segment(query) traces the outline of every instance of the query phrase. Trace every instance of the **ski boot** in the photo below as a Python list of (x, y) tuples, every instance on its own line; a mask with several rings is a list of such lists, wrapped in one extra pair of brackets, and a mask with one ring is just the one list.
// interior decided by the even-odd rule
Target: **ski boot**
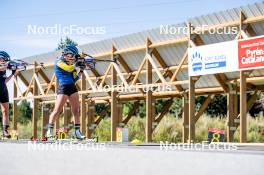
[(81, 133), (80, 128), (80, 124), (75, 124), (74, 126), (75, 132), (74, 130), (75, 136), (75, 138), (79, 140), (84, 140), (85, 138), (85, 136)]
[(8, 131), (9, 125), (4, 125), (3, 128), (3, 139), (10, 139), (11, 137), (11, 136)]

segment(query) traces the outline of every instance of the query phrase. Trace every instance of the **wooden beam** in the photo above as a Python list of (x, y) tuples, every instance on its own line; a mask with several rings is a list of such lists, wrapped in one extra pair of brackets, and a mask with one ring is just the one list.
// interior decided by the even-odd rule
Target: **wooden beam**
[[(136, 70), (129, 73), (125, 72), (122, 72), (122, 75), (125, 76), (133, 76), (131, 75), (135, 76), (138, 72), (138, 70)], [(177, 65), (175, 66), (169, 66), (165, 69), (171, 71), (172, 71), (176, 70), (179, 66)], [(91, 79), (94, 80), (100, 80), (106, 75), (102, 75), (99, 77), (91, 76)], [(188, 69), (188, 65), (187, 64), (184, 64), (181, 66), (181, 70), (186, 70)], [(141, 70), (139, 75), (146, 74), (146, 70), (144, 69), (145, 70)], [(111, 75), (109, 73), (106, 77), (106, 78), (111, 79)], [(163, 70), (164, 72), (164, 69), (160, 67), (157, 69), (162, 72)], [(139, 67), (143, 66), (141, 67), (144, 68), (145, 61), (143, 65), (139, 65), (141, 66)], [(155, 70), (153, 67), (152, 72), (155, 72)], [(143, 63), (142, 61), (141, 64)]]
[(214, 96), (215, 95), (210, 95), (212, 94), (208, 95), (207, 97), (199, 109), (199, 111), (195, 114), (195, 118), (194, 122), (196, 123), (198, 120), (202, 115), (212, 100)]
[(121, 71), (119, 67), (116, 63), (112, 63), (113, 68), (116, 70), (117, 74), (125, 87), (128, 87), (128, 84), (124, 76), (123, 76)]
[(166, 80), (165, 79), (159, 70), (151, 55), (148, 53), (147, 52), (146, 57), (148, 60), (148, 61), (154, 69), (162, 83), (166, 83)]
[[(28, 94), (30, 92), (34, 93), (33, 90), (34, 87), (31, 87), (32, 85), (35, 86), (33, 85), (35, 81), (35, 76), (33, 75), (31, 80), (26, 90), (23, 94), (24, 97), (25, 95), (25, 98)], [(36, 85), (37, 87), (37, 84)]]
[(252, 108), (258, 97), (260, 93), (261, 92), (256, 90), (252, 96), (248, 99), (247, 104), (247, 112)]
[(86, 136), (88, 138), (92, 138), (92, 134), (94, 130), (95, 129), (93, 125), (94, 125), (95, 113), (95, 105), (94, 101), (89, 100), (87, 104), (87, 108), (88, 112), (87, 110), (88, 115), (86, 119), (87, 120), (86, 123), (87, 123)]
[(157, 116), (155, 120), (155, 121), (157, 124), (160, 123), (160, 122), (165, 115), (166, 114), (167, 114), (170, 108), (173, 103), (173, 98), (172, 98), (168, 100), (167, 100), (164, 105), (162, 109), (161, 110), (161, 111)]
[[(123, 57), (121, 57), (123, 56), (119, 54), (117, 55), (118, 57), (118, 61), (124, 69), (126, 72), (127, 74), (128, 72), (129, 76), (126, 80), (127, 83), (130, 83), (132, 80), (133, 82), (133, 80), (135, 76), (133, 75), (132, 74), (133, 71), (132, 70), (125, 61)], [(138, 78), (136, 80), (135, 78), (135, 83), (141, 83)], [(143, 93), (145, 92), (141, 89), (140, 88), (141, 93)]]
[(132, 109), (130, 109), (128, 114), (124, 120), (121, 122), (124, 123), (126, 125), (130, 119), (131, 119), (133, 115), (135, 115), (136, 112), (140, 106), (140, 101), (136, 101), (136, 103), (135, 101), (132, 107)]
[(44, 95), (45, 94), (41, 86), (40, 82), (38, 78), (38, 74), (35, 73), (33, 76), (35, 77), (35, 81), (37, 84), (39, 90), (42, 95)]
[[(32, 113), (33, 111), (32, 118), (32, 134), (33, 138), (37, 138), (37, 115), (38, 99), (35, 99), (34, 97), (33, 101), (33, 109)], [(33, 96), (38, 95), (38, 88), (36, 80), (35, 81), (34, 77), (32, 77), (33, 83), (33, 95), (35, 95)], [(35, 68), (34, 70), (34, 74), (37, 74), (36, 65), (37, 67), (36, 61), (34, 64)]]
[[(151, 89), (148, 89), (146, 93), (146, 118), (145, 135), (145, 141), (147, 142), (151, 142), (152, 140), (152, 135), (153, 127), (152, 129), (154, 119), (153, 106), (153, 102), (155, 106), (155, 103), (154, 98), (153, 98)], [(146, 68), (147, 72), (146, 77), (146, 84), (151, 84), (152, 82), (152, 65), (153, 65), (150, 61), (150, 59), (146, 59)], [(150, 43), (147, 38), (146, 43), (146, 55), (150, 54), (149, 53), (149, 47)]]
[(21, 79), (21, 80), (24, 84), (25, 86), (29, 86), (29, 83), (24, 76), (20, 73), (19, 72), (17, 76)]
[(123, 120), (123, 105), (121, 101), (119, 100), (118, 99), (117, 108), (117, 113), (118, 117), (117, 115), (118, 123), (118, 127), (124, 127), (122, 122)]
[[(84, 94), (81, 95), (80, 110), (80, 117), (81, 127), (81, 131), (82, 133), (86, 133), (86, 103), (85, 101), (86, 95)], [(84, 72), (82, 72), (81, 75), (81, 89), (82, 91), (86, 90), (86, 80)]]
[(17, 130), (17, 101), (14, 100), (14, 98), (18, 97), (17, 96), (17, 92), (18, 86), (16, 82), (17, 82), (17, 76), (14, 76), (13, 78), (14, 82), (13, 86), (13, 130)]
[[(117, 92), (116, 90), (112, 90), (111, 93), (111, 141), (116, 141), (116, 129), (118, 126), (118, 110), (117, 106), (118, 102), (117, 96)], [(111, 68), (112, 74), (112, 87), (116, 85), (117, 85), (117, 74), (116, 70), (112, 65), (112, 70)], [(112, 54), (112, 59), (114, 58), (114, 54)], [(113, 47), (113, 52), (115, 51)]]
[[(168, 67), (164, 60), (156, 48), (155, 47), (152, 51), (152, 53), (156, 58), (159, 63), (163, 69), (167, 69), (167, 71), (166, 71), (169, 77), (172, 77), (173, 75), (172, 71), (168, 70), (167, 67)], [(179, 91), (183, 91), (183, 89), (180, 85), (176, 85), (177, 90)], [(175, 79), (176, 81), (176, 76)]]
[(247, 105), (246, 88), (246, 76), (244, 72), (242, 71), (240, 71), (240, 141), (241, 143), (245, 143), (247, 140)]
[(188, 142), (189, 128), (188, 130), (189, 126), (189, 112), (188, 107), (189, 107), (188, 103), (189, 105), (188, 98), (188, 94), (184, 93), (186, 94), (183, 94), (182, 101), (182, 125), (183, 123), (182, 132), (182, 141), (183, 143), (187, 143)]
[[(48, 77), (42, 69), (41, 67), (38, 71), (39, 74), (48, 85), (51, 81), (51, 79), (50, 81)], [(55, 90), (54, 86), (51, 86), (52, 91), (55, 92)]]
[(55, 79), (55, 72), (52, 76), (52, 77), (49, 84), (48, 83), (48, 87), (45, 89), (45, 94), (48, 94), (50, 90), (50, 89), (54, 89), (53, 90), (55, 93), (55, 88), (53, 84)]
[(100, 81), (99, 87), (102, 88), (105, 83), (105, 81), (109, 72), (112, 68), (112, 67), (111, 63), (106, 70), (106, 72), (105, 72), (101, 82)]
[(95, 124), (98, 125), (105, 116), (109, 111), (110, 108), (111, 110), (111, 104), (108, 104), (104, 110), (100, 112), (102, 113), (99, 114), (99, 117), (95, 120)]
[(84, 85), (83, 88), (81, 84), (81, 86), (82, 91), (86, 90), (86, 78), (88, 82), (88, 83), (93, 91), (96, 92), (97, 90), (97, 89), (94, 85), (94, 84), (91, 79), (89, 75), (86, 71), (83, 71), (82, 75), (84, 80), (83, 80), (80, 82), (82, 83), (82, 81), (84, 81)]
[(146, 58), (144, 58), (140, 65), (138, 70), (131, 84), (133, 85), (136, 84), (137, 80), (138, 82), (138, 78), (140, 74), (140, 73), (142, 70), (146, 62)]
[(118, 56), (117, 54), (118, 58), (119, 59), (117, 59), (120, 64), (124, 69), (127, 73), (131, 73), (132, 71), (132, 70), (129, 66), (125, 61), (123, 57), (119, 54)]
[(194, 138), (195, 140), (195, 80), (193, 80), (193, 77), (189, 77), (189, 138), (188, 142), (190, 143), (195, 141)]
[(68, 102), (67, 101), (63, 107), (63, 112), (64, 120), (63, 118), (64, 122), (63, 120), (64, 124), (63, 122), (64, 128), (69, 129), (69, 125), (71, 122), (71, 111), (70, 106)]
[(233, 88), (230, 88), (229, 92), (227, 94), (227, 141), (229, 142), (233, 142), (234, 140), (234, 131), (235, 133), (234, 126), (235, 126), (234, 121), (235, 117), (234, 108), (234, 98), (235, 100), (234, 96), (236, 95), (235, 89), (234, 91)]
[(225, 79), (224, 81), (221, 76), (219, 75), (221, 74), (214, 74), (214, 78), (215, 77), (217, 81), (223, 89), (225, 91), (223, 92), (228, 92), (228, 87), (225, 83)]
[[(55, 121), (54, 129), (55, 127), (55, 129), (59, 129), (60, 127), (60, 119), (61, 115), (59, 115)], [(58, 80), (59, 79), (55, 78), (55, 90), (57, 93), (58, 85), (59, 85)]]
[(41, 115), (42, 123), (42, 135), (41, 133), (42, 137), (43, 138), (44, 138), (46, 134), (46, 130), (47, 131), (46, 127), (48, 123), (49, 115), (49, 107), (48, 109), (46, 105), (42, 105), (42, 109), (41, 107), (42, 113), (41, 111), (42, 117)]
[(247, 18), (245, 14), (244, 15), (243, 11), (240, 11), (240, 28), (241, 34), (243, 37), (244, 38), (252, 37), (256, 36), (256, 33), (253, 28), (251, 24), (247, 23), (245, 24), (244, 22)]
[(171, 78), (171, 81), (176, 81), (177, 80), (177, 76), (181, 69), (182, 69), (183, 65), (187, 58), (188, 52), (189, 51), (185, 51), (185, 52), (179, 64)]
[(14, 84), (13, 85), (16, 90), (16, 98), (18, 96), (17, 91), (19, 92), (22, 97), (23, 93), (22, 90), (21, 90), (17, 80), (17, 76), (13, 76), (13, 79), (12, 77), (13, 81)]

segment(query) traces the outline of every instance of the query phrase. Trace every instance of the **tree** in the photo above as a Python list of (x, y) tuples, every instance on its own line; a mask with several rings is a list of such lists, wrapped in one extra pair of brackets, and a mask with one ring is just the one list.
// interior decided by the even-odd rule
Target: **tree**
[(20, 123), (25, 124), (23, 123), (28, 123), (31, 119), (32, 114), (32, 110), (30, 106), (30, 102), (29, 102), (25, 100), (23, 100), (19, 106), (18, 104), (18, 110), (17, 121)]
[(63, 49), (65, 46), (71, 44), (77, 46), (78, 44), (74, 41), (68, 37), (67, 38), (67, 35), (65, 39), (61, 38), (57, 48), (55, 49), (58, 50)]

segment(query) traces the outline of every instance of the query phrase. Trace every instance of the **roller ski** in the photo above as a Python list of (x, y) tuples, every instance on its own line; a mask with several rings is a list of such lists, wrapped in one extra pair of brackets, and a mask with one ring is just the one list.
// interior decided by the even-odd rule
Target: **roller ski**
[(76, 128), (74, 128), (75, 130), (74, 131), (75, 139), (80, 140), (84, 140), (86, 137), (81, 133), (80, 128), (80, 124), (76, 124), (74, 127)]
[(56, 135), (54, 135), (54, 126), (53, 124), (49, 124), (48, 127), (48, 131), (47, 129), (46, 135), (47, 141), (72, 141), (77, 142), (85, 140), (86, 137), (81, 133), (80, 129), (80, 125), (78, 124), (77, 123), (74, 127), (74, 136), (71, 137), (73, 138), (68, 139), (67, 136), (67, 131), (61, 131), (61, 129), (58, 131), (56, 131)]

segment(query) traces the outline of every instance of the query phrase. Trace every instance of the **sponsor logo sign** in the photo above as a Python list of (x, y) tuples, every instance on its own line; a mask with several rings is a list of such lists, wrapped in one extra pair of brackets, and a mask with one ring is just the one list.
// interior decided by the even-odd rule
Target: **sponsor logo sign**
[(189, 76), (194, 76), (212, 74), (228, 72), (233, 72), (242, 70), (247, 69), (255, 69), (264, 68), (264, 36), (259, 36), (261, 37), (256, 37), (247, 39), (231, 41), (214, 44), (195, 47), (188, 49), (188, 61), (189, 67), (188, 66)]
[(234, 52), (234, 50), (237, 50), (237, 42), (235, 41), (229, 41), (231, 42), (226, 42), (208, 45), (190, 48), (188, 49), (189, 71), (189, 76), (203, 75), (234, 71), (234, 68), (235, 70), (237, 66), (237, 62), (236, 60), (237, 56), (237, 52)]
[(239, 69), (243, 69), (254, 68), (263, 67), (264, 65), (264, 37), (260, 37), (262, 38), (255, 38), (251, 39), (243, 40), (238, 41), (238, 57)]

